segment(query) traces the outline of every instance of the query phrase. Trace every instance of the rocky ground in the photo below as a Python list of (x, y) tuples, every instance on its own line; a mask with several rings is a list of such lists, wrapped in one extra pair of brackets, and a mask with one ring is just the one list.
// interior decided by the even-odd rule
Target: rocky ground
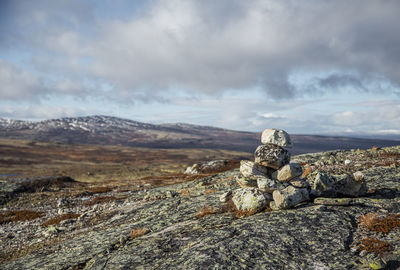
[(219, 202), (222, 193), (239, 188), (235, 180), (239, 173), (237, 169), (178, 184), (154, 188), (150, 186), (121, 184), (94, 186), (77, 182), (67, 177), (17, 180), (2, 180), (0, 197), (1, 205), (0, 217), (1, 269), (243, 269), (378, 269), (379, 264), (389, 269), (400, 269), (400, 165), (400, 146), (388, 148), (364, 150), (338, 151), (303, 155), (291, 157), (303, 166), (303, 175), (310, 183), (320, 170), (333, 174), (351, 173), (362, 171), (366, 177), (368, 192), (366, 196), (355, 198), (316, 198), (298, 205), (294, 209), (273, 211), (268, 208), (262, 212), (248, 216), (233, 209), (232, 205)]

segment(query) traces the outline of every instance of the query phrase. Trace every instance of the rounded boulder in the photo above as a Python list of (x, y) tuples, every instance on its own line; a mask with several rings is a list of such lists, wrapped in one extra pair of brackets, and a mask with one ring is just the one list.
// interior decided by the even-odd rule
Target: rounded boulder
[(264, 130), (261, 136), (261, 140), (262, 144), (272, 144), (283, 147), (287, 147), (289, 148), (293, 146), (289, 134), (283, 130), (279, 129), (267, 129), (265, 130)]

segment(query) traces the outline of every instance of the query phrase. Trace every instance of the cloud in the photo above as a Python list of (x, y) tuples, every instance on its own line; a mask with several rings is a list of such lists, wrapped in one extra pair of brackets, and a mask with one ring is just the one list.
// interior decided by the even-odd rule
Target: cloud
[(68, 106), (60, 106), (44, 105), (39, 104), (35, 105), (21, 105), (11, 106), (3, 105), (0, 111), (0, 118), (25, 119), (33, 120), (42, 119), (46, 119), (66, 117), (73, 117), (85, 115), (88, 115), (88, 111), (81, 108), (79, 109)]
[(333, 114), (330, 120), (327, 120), (337, 128), (344, 127), (349, 127), (360, 132), (362, 131), (367, 132), (373, 131), (378, 132), (381, 130), (396, 129), (400, 129), (400, 124), (398, 120), (400, 117), (400, 103), (394, 104), (387, 106), (386, 104), (390, 103), (390, 101), (375, 105), (374, 107), (366, 106), (361, 110), (346, 111), (338, 113)]
[[(211, 95), (233, 89), (240, 91), (256, 87), (262, 89), (270, 98), (279, 99), (291, 98), (345, 87), (363, 91), (376, 92), (383, 89), (387, 92), (398, 91), (400, 80), (400, 36), (393, 34), (400, 32), (400, 24), (397, 19), (400, 2), (392, 0), (379, 1), (365, 0), (347, 1), (343, 0), (333, 1), (308, 0), (290, 1), (273, 0), (231, 1), (159, 0), (144, 6), (141, 12), (133, 12), (120, 19), (116, 16), (103, 16), (95, 1), (42, 1), (27, 6), (17, 5), (13, 10), (19, 14), (19, 31), (26, 31), (21, 26), (27, 26), (32, 32), (25, 41), (27, 47), (34, 46), (41, 63), (37, 68), (43, 71), (51, 69), (54, 61), (59, 61), (58, 68), (68, 77), (84, 77), (99, 83), (105, 82), (113, 87), (113, 96), (122, 100), (144, 97), (150, 99), (173, 93), (174, 89), (182, 89), (187, 92)], [(290, 76), (299, 71), (314, 79), (313, 84), (303, 87), (290, 81)], [(371, 84), (385, 84), (391, 86), (374, 89)], [(322, 78), (315, 74), (324, 70), (328, 75)], [(71, 65), (71, 59), (75, 59), (76, 63)], [(121, 11), (111, 9), (109, 13)], [(97, 95), (105, 95), (100, 90)]]
[(47, 93), (47, 89), (43, 85), (41, 81), (35, 76), (16, 66), (0, 59), (0, 96), (2, 100), (15, 100), (28, 99), (35, 100), (40, 96)]

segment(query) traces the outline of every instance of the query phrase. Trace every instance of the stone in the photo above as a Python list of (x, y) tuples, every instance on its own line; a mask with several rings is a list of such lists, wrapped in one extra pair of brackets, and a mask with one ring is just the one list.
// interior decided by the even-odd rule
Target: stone
[(193, 175), (198, 174), (202, 174), (219, 172), (230, 169), (231, 165), (229, 161), (227, 160), (212, 160), (214, 161), (202, 162), (194, 164), (191, 166), (187, 167), (184, 173), (187, 174), (191, 174)]
[(235, 177), (236, 181), (240, 187), (244, 188), (253, 187), (257, 187), (257, 179), (253, 177), (254, 178), (250, 178), (239, 176), (237, 176)]
[(264, 130), (261, 136), (261, 140), (262, 144), (272, 144), (283, 147), (292, 147), (292, 144), (291, 139), (288, 133), (283, 130), (277, 129), (267, 129), (265, 130)]
[(220, 197), (220, 202), (224, 203), (229, 201), (232, 197), (232, 190), (230, 190), (228, 191), (223, 193)]
[(324, 205), (316, 205), (311, 208), (315, 211), (324, 212), (322, 211), (327, 211), (327, 207)]
[(354, 173), (353, 172), (353, 177), (355, 181), (364, 181), (365, 177), (365, 176), (362, 172), (358, 171)]
[(281, 182), (285, 182), (289, 181), (294, 178), (302, 175), (303, 171), (302, 166), (298, 163), (290, 163), (286, 165), (285, 165), (278, 170), (273, 173), (272, 174), (272, 178), (275, 179), (276, 179)]
[(271, 168), (276, 170), (289, 163), (290, 159), (290, 153), (285, 149), (279, 146), (269, 144), (267, 145), (260, 145), (256, 150), (254, 156), (255, 154), (255, 163)]
[(343, 175), (336, 175), (335, 177), (337, 180), (335, 184), (334, 185), (334, 191), (339, 194), (343, 196), (348, 196), (355, 197), (362, 196), (366, 194), (368, 190), (366, 183), (366, 182), (363, 177), (361, 177), (357, 176), (358, 181), (352, 176), (345, 174)]
[(274, 200), (275, 206), (278, 209), (287, 209), (292, 207), (300, 203), (301, 202), (309, 200), (309, 193), (307, 189), (301, 188), (296, 188), (292, 186), (288, 186), (288, 187), (282, 190), (275, 190), (272, 195)]
[(288, 183), (291, 185), (297, 188), (305, 188), (310, 189), (310, 185), (307, 181), (300, 179), (295, 179), (297, 178), (293, 179)]
[(66, 204), (67, 202), (65, 199), (61, 198), (60, 198), (57, 203), (57, 207), (60, 208)]
[(272, 209), (270, 210), (277, 211), (281, 209), (277, 208), (275, 203), (272, 199), (272, 201), (270, 201), (269, 207)]
[(322, 196), (322, 195), (331, 197), (336, 195), (333, 189), (334, 184), (336, 183), (336, 179), (332, 176), (324, 172), (319, 172), (316, 176), (314, 180), (312, 189), (311, 194), (315, 196)]
[(263, 192), (271, 193), (275, 190), (280, 186), (276, 181), (267, 177), (257, 177), (257, 188)]
[(346, 165), (352, 164), (351, 163), (352, 161), (347, 159), (344, 161), (345, 166)]
[(319, 197), (314, 199), (314, 204), (320, 205), (337, 206), (346, 206), (351, 205), (351, 204), (353, 200), (349, 198), (331, 198)]
[(269, 202), (261, 191), (255, 188), (242, 188), (234, 191), (233, 194), (232, 200), (236, 207), (239, 211), (244, 211), (255, 212), (263, 210), (268, 204)]
[(241, 160), (240, 165), (240, 170), (241, 174), (245, 177), (262, 176), (268, 176), (269, 174), (270, 169), (269, 168), (253, 162), (251, 161), (245, 160)]

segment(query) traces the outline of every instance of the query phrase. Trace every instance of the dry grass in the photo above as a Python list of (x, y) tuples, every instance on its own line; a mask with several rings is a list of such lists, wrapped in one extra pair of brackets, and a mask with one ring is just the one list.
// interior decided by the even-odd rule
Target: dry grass
[(364, 238), (366, 239), (361, 239), (360, 242), (359, 249), (361, 250), (365, 250), (369, 253), (371, 253), (373, 252), (379, 255), (381, 255), (386, 252), (390, 250), (391, 248), (390, 244), (384, 241), (379, 240), (374, 238)]
[[(33, 143), (28, 141), (3, 139), (0, 138), (0, 169), (4, 174), (13, 173), (20, 173), (25, 177), (34, 177), (46, 175), (67, 175), (82, 182), (97, 182), (115, 180), (132, 180), (137, 184), (150, 183), (154, 185), (165, 185), (192, 180), (197, 177), (184, 176), (176, 177), (179, 173), (184, 171), (187, 166), (206, 160), (227, 159), (232, 160), (251, 157), (250, 153), (212, 149), (157, 149), (137, 147), (63, 144), (37, 142)], [(170, 174), (175, 176), (167, 177), (162, 177)]]
[(180, 193), (181, 196), (189, 196), (190, 195), (190, 191), (187, 189), (181, 189), (183, 190), (179, 190), (178, 193)]
[(215, 214), (218, 212), (215, 209), (215, 208), (209, 206), (205, 206), (200, 209), (199, 213), (196, 214), (195, 217), (198, 218), (198, 219), (208, 215)]
[(61, 221), (69, 219), (77, 219), (80, 215), (81, 214), (66, 213), (54, 218), (52, 218), (43, 223), (43, 224), (41, 225), (46, 227), (52, 225), (58, 225)]
[(5, 223), (21, 221), (26, 221), (36, 219), (44, 216), (45, 214), (41, 212), (36, 211), (24, 210), (17, 210), (13, 211), (8, 211), (0, 212), (0, 224), (5, 224)]
[(97, 194), (100, 193), (104, 193), (112, 191), (113, 189), (110, 187), (98, 186), (100, 187), (93, 187), (88, 189), (89, 192)]
[(308, 167), (304, 170), (302, 176), (301, 174), (301, 178), (306, 178), (312, 171), (311, 165), (310, 167)]
[(129, 235), (131, 239), (134, 239), (143, 235), (147, 233), (148, 233), (149, 230), (145, 228), (139, 228), (137, 229), (133, 229), (131, 230)]
[(207, 195), (215, 193), (217, 190), (215, 189), (208, 189), (206, 190), (205, 191), (206, 196)]
[(380, 217), (375, 213), (367, 213), (367, 214), (360, 217), (360, 224), (366, 227), (368, 230), (376, 232), (381, 232), (386, 234), (395, 229), (399, 227), (400, 227), (400, 215), (398, 214), (391, 214), (385, 217)]

